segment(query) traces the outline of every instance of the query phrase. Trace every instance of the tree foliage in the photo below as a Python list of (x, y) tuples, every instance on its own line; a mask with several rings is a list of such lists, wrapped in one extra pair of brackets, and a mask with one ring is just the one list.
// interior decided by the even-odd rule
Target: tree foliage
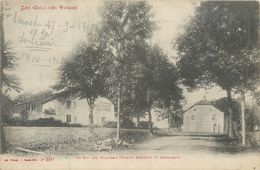
[(100, 95), (104, 95), (104, 91), (106, 78), (108, 74), (103, 68), (105, 68), (104, 65), (106, 64), (104, 58), (107, 57), (105, 51), (94, 44), (91, 43), (87, 44), (81, 44), (72, 55), (62, 66), (60, 69), (61, 72), (59, 81), (55, 87), (55, 89), (64, 91), (68, 95), (72, 95), (80, 97), (82, 99), (86, 99), (88, 104), (90, 108), (90, 120), (93, 124), (93, 113), (94, 105), (96, 100)]
[[(195, 15), (185, 29), (184, 33), (180, 35), (177, 41), (177, 47), (180, 58), (178, 65), (179, 66), (181, 75), (184, 79), (184, 84), (192, 88), (199, 87), (202, 85), (207, 85), (210, 83), (214, 83), (226, 90), (237, 86), (241, 81), (241, 76), (240, 78), (241, 70), (236, 69), (238, 65), (243, 63), (243, 59), (252, 59), (246, 55), (241, 55), (245, 53), (241, 50), (246, 48), (248, 53), (254, 48), (257, 41), (258, 13), (258, 2), (225, 2), (215, 1), (213, 2), (202, 2), (200, 6), (196, 9)], [(246, 75), (252, 75), (253, 70)], [(250, 64), (256, 64), (253, 60)], [(245, 66), (248, 68), (252, 66)]]
[[(227, 97), (224, 97), (214, 101), (213, 104), (216, 108), (225, 113), (225, 115), (228, 115), (230, 106), (229, 105)], [(237, 123), (239, 121), (240, 117), (241, 110), (241, 106), (239, 102), (240, 101), (238, 101), (234, 99), (232, 99), (231, 109), (233, 114), (232, 115), (233, 121), (234, 119)]]
[(16, 65), (16, 59), (15, 54), (12, 50), (9, 43), (6, 42), (4, 45), (3, 55), (2, 59), (3, 73), (3, 88), (5, 91), (5, 93), (7, 93), (11, 90), (14, 90), (18, 92), (21, 90), (19, 81), (17, 77), (13, 74), (12, 75), (12, 71)]
[(99, 40), (102, 46), (103, 46), (113, 55), (110, 59), (109, 66), (110, 77), (106, 83), (107, 87), (107, 95), (113, 102), (117, 107), (117, 97), (120, 90), (120, 95), (122, 107), (122, 113), (126, 112), (130, 113), (134, 113), (134, 106), (136, 103), (134, 100), (133, 90), (136, 83), (136, 78), (138, 77), (138, 73), (142, 66), (139, 59), (144, 53), (144, 46), (146, 45), (146, 41), (151, 38), (152, 32), (154, 28), (154, 23), (151, 19), (152, 16), (151, 11), (151, 6), (147, 2), (141, 1), (136, 2), (116, 1), (111, 2), (105, 2), (102, 8), (102, 20), (99, 28)]
[(168, 109), (168, 111), (174, 107), (174, 112), (181, 108), (181, 102), (183, 98), (182, 94), (182, 90), (178, 86), (178, 72), (175, 66), (171, 63), (166, 55), (162, 51), (157, 45), (152, 47), (147, 47), (146, 52), (142, 61), (143, 64), (141, 72), (139, 76), (136, 92), (137, 97), (136, 98), (142, 101), (142, 105), (140, 106), (144, 110), (148, 112), (150, 125), (150, 130), (152, 133), (151, 112), (152, 107), (156, 107), (164, 109)]

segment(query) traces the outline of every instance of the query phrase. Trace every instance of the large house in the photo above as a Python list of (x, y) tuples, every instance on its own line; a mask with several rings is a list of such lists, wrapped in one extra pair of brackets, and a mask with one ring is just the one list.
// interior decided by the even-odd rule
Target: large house
[(226, 134), (228, 129), (227, 126), (228, 120), (224, 113), (219, 110), (212, 105), (211, 103), (206, 100), (202, 100), (197, 103), (193, 105), (187, 110), (184, 112), (183, 119), (183, 131), (186, 132), (202, 133), (221, 134)]
[[(26, 114), (28, 120), (35, 120), (41, 118), (53, 118), (57, 120), (60, 120), (67, 123), (74, 124), (89, 125), (90, 123), (89, 115), (90, 115), (89, 109), (89, 105), (85, 99), (81, 99), (77, 97), (66, 97), (62, 94), (53, 94), (23, 102), (15, 105), (14, 110), (15, 114), (19, 113), (20, 114)], [(105, 122), (110, 121), (115, 121), (116, 119), (115, 117), (114, 106), (107, 98), (100, 97), (95, 101), (94, 116), (94, 125), (101, 125)]]

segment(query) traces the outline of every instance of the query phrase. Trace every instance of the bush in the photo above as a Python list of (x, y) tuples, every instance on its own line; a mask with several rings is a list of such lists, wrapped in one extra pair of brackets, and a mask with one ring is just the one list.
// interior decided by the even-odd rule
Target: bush
[(28, 126), (68, 126), (68, 124), (67, 123), (63, 123), (63, 122), (59, 120), (55, 120), (52, 118), (39, 118), (41, 119), (27, 121), (25, 125)]
[[(138, 127), (142, 129), (149, 129), (149, 121), (142, 121), (140, 122)], [(152, 122), (152, 124), (153, 124), (153, 123)]]
[(121, 123), (121, 127), (123, 128), (127, 128), (125, 129), (130, 128), (135, 128), (136, 127), (134, 122), (132, 120), (128, 119), (124, 119)]
[(17, 126), (21, 126), (26, 122), (20, 118), (16, 117), (14, 118), (9, 118), (4, 120), (4, 123), (7, 125)]
[(121, 138), (126, 141), (131, 143), (134, 142), (134, 143), (136, 142), (140, 142), (145, 140), (150, 137), (150, 135), (149, 131), (145, 130), (136, 130), (138, 129), (130, 130), (125, 130), (127, 129), (121, 131)]
[[(246, 142), (246, 146), (250, 148), (255, 148), (259, 147), (259, 144), (258, 144), (255, 132), (246, 131), (245, 142)], [(242, 131), (239, 131), (234, 140), (236, 140), (236, 141), (239, 146), (242, 142)]]
[(13, 118), (6, 121), (7, 125), (20, 126), (43, 126), (60, 127), (82, 127), (82, 125), (78, 124), (71, 124), (65, 123), (59, 120), (55, 120), (54, 118), (42, 118), (35, 120), (29, 120), (25, 121), (20, 119), (14, 118)]
[(253, 147), (254, 148), (258, 147), (258, 145), (255, 133), (253, 132), (247, 132), (246, 135), (246, 140), (247, 146)]

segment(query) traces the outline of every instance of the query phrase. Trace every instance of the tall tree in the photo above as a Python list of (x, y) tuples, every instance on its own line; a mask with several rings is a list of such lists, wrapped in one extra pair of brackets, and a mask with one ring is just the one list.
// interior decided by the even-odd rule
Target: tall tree
[(5, 138), (2, 119), (3, 118), (2, 109), (2, 96), (3, 78), (3, 68), (4, 50), (4, 32), (3, 21), (4, 17), (3, 10), (3, 3), (1, 0), (0, 19), (0, 153), (5, 153), (7, 151), (5, 141), (6, 143)]
[(99, 38), (106, 48), (109, 51), (114, 55), (111, 58), (110, 78), (107, 82), (107, 95), (114, 103), (117, 107), (118, 128), (117, 129), (117, 138), (119, 138), (120, 126), (120, 116), (123, 110), (121, 106), (127, 98), (122, 96), (131, 96), (133, 87), (132, 86), (131, 80), (133, 80), (133, 70), (135, 66), (135, 61), (140, 55), (136, 55), (138, 50), (140, 50), (139, 46), (143, 46), (151, 38), (152, 32), (154, 28), (154, 24), (152, 20), (151, 7), (147, 2), (141, 1), (128, 1), (130, 2), (122, 1), (109, 1), (104, 3), (102, 10), (102, 19), (99, 32), (100, 34)]
[(251, 50), (257, 41), (257, 31), (259, 19), (258, 14), (259, 7), (258, 2), (250, 1), (252, 2), (230, 2), (210, 1), (208, 2), (202, 2), (200, 6), (196, 9), (195, 15), (185, 29), (184, 33), (180, 36), (176, 42), (179, 56), (178, 66), (180, 70), (181, 77), (183, 78), (183, 83), (193, 89), (214, 83), (219, 86), (227, 92), (228, 102), (230, 107), (229, 112), (229, 136), (232, 137), (232, 129), (231, 125), (232, 121), (231, 104), (232, 99), (231, 94), (232, 90), (240, 84), (241, 80), (239, 74), (242, 72), (237, 72), (237, 64), (233, 64), (238, 62), (241, 57), (240, 56), (241, 50), (245, 48)]
[(143, 101), (143, 105), (144, 109), (148, 112), (149, 122), (149, 129), (151, 133), (153, 133), (152, 122), (152, 113), (151, 111), (153, 107), (157, 107), (165, 109), (169, 109), (172, 107), (176, 109), (179, 108), (181, 102), (183, 98), (182, 94), (182, 90), (178, 86), (178, 82), (179, 78), (177, 70), (175, 66), (171, 63), (170, 63), (168, 58), (157, 45), (152, 47), (147, 47), (147, 51), (143, 58), (142, 75), (138, 81), (138, 90), (137, 92), (139, 96), (138, 97)]
[(89, 115), (91, 125), (94, 123), (93, 115), (94, 109), (94, 105), (96, 100), (100, 95), (104, 95), (104, 88), (107, 72), (103, 69), (105, 57), (107, 57), (107, 53), (93, 43), (88, 44), (81, 44), (77, 49), (73, 55), (63, 64), (60, 70), (61, 73), (59, 82), (55, 85), (55, 89), (64, 91), (66, 95), (71, 95), (80, 97), (82, 99), (86, 99), (89, 109), (90, 114)]
[(245, 146), (246, 144), (246, 131), (245, 110), (245, 93), (248, 91), (254, 91), (259, 84), (260, 76), (260, 64), (259, 55), (260, 57), (259, 49), (251, 49), (248, 45), (247, 48), (243, 49), (238, 55), (237, 59), (234, 63), (234, 69), (237, 73), (238, 81), (236, 86), (235, 87), (236, 92), (240, 93), (241, 97), (241, 112), (242, 132), (242, 145)]
[(3, 92), (7, 92), (6, 93), (10, 90), (14, 90), (18, 91), (20, 90), (19, 83), (17, 79), (14, 75), (10, 73), (10, 70), (12, 70), (14, 66), (15, 56), (8, 44), (5, 40), (4, 31), (4, 16), (3, 1), (1, 1), (0, 12), (0, 153), (5, 153), (7, 150), (5, 143), (5, 137), (3, 127), (3, 116), (2, 111), (3, 113), (2, 106), (2, 102)]

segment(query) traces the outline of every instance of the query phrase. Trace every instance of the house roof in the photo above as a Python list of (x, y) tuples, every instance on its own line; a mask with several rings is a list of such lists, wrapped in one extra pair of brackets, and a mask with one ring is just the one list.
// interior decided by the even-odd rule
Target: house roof
[(197, 105), (210, 105), (214, 107), (210, 101), (203, 99), (205, 100), (201, 100), (191, 106), (186, 110), (185, 109), (184, 113), (191, 109), (193, 107)]
[(29, 100), (26, 100), (16, 104), (17, 105), (21, 105), (34, 102), (41, 101), (39, 102), (43, 103), (52, 99), (56, 97), (56, 95), (55, 94), (51, 94), (51, 95), (44, 96), (36, 98), (33, 98)]
[[(42, 96), (35, 97), (28, 100), (26, 100), (16, 104), (17, 105), (21, 105), (34, 102), (38, 102), (42, 104), (46, 103), (52, 100), (53, 100), (58, 97), (62, 97), (69, 96), (63, 91), (55, 93), (54, 93)], [(100, 97), (99, 99), (104, 102), (105, 102), (109, 99), (103, 98), (105, 97)], [(71, 98), (73, 96), (72, 94)]]
[(212, 103), (207, 100), (200, 100), (200, 101), (194, 104), (193, 106), (196, 105), (212, 105)]
[(64, 92), (58, 92), (56, 93), (49, 93), (45, 95), (38, 95), (35, 97), (28, 99), (16, 104), (17, 105), (21, 105), (34, 102), (40, 102), (42, 104), (54, 99), (64, 94)]
[(63, 92), (59, 92), (59, 93), (52, 94), (52, 96), (50, 96), (42, 101), (41, 103), (43, 104), (48, 102), (58, 97), (63, 96), (64, 96), (64, 93)]

